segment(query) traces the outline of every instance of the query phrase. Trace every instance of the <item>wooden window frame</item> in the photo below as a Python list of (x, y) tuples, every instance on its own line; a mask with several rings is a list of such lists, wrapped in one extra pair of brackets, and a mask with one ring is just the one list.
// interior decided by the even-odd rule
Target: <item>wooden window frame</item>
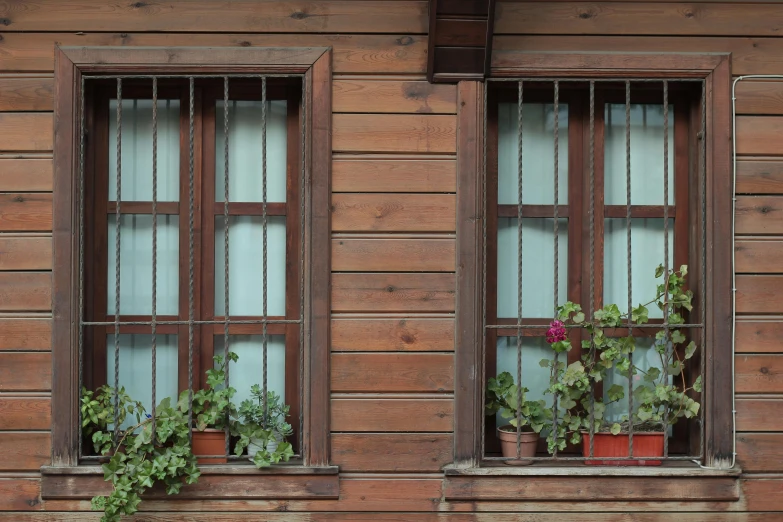
[(337, 467), (329, 465), (330, 244), (331, 140), (331, 48), (233, 48), (55, 47), (55, 113), (53, 230), (52, 447), (52, 465), (43, 467), (42, 497), (47, 498), (88, 498), (105, 488), (99, 466), (78, 465), (80, 430), (78, 423), (78, 332), (79, 314), (78, 291), (78, 190), (80, 89), (83, 74), (302, 74), (304, 85), (303, 110), (305, 117), (304, 149), (305, 153), (304, 216), (304, 315), (302, 413), (302, 465), (279, 466), (258, 470), (251, 466), (216, 465), (205, 468), (199, 486), (183, 491), (179, 498), (223, 498), (230, 487), (231, 495), (246, 498), (337, 498), (339, 491)]
[[(701, 399), (706, 413), (704, 466), (715, 469), (621, 468), (611, 472), (621, 478), (632, 474), (720, 476), (734, 475), (739, 471), (726, 469), (733, 461), (733, 422), (731, 410), (732, 392), (724, 383), (730, 381), (732, 368), (731, 325), (731, 196), (732, 192), (731, 163), (730, 56), (726, 54), (529, 53), (520, 51), (501, 51), (493, 56), (492, 77), (499, 78), (592, 78), (702, 78), (706, 85), (706, 122), (707, 214), (706, 305), (705, 388)], [(482, 267), (479, 261), (484, 245), (482, 216), (484, 212), (484, 111), (491, 108), (484, 105), (485, 83), (464, 80), (458, 84), (457, 209), (456, 367), (454, 463), (447, 470), (446, 498), (493, 498), (497, 499), (538, 497), (552, 499), (551, 490), (546, 488), (537, 494), (519, 496), (521, 487), (508, 482), (504, 491), (482, 493), (476, 482), (483, 475), (552, 475), (560, 465), (519, 468), (481, 468), (481, 419), (484, 414), (482, 400), (484, 362), (481, 348), (484, 342), (481, 306), (483, 296)], [(567, 467), (568, 472), (577, 475), (607, 475), (605, 468)], [(729, 488), (727, 498), (733, 497), (736, 490)], [(606, 500), (614, 493), (607, 491)]]

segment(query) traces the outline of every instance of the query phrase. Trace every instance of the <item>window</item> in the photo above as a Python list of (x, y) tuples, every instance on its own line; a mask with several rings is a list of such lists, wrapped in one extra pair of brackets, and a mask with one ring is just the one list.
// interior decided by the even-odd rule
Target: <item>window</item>
[(323, 467), (328, 464), (328, 312), (329, 155), (329, 51), (325, 49), (129, 49), (117, 50), (78, 48), (58, 51), (58, 132), (55, 203), (58, 220), (55, 297), (55, 390), (53, 400), (63, 411), (55, 416), (54, 466), (73, 465), (90, 460), (79, 448), (77, 397), (80, 386), (120, 385), (150, 410), (161, 399), (206, 386), (205, 370), (213, 366), (212, 357), (230, 350), (238, 354), (240, 363), (229, 365), (229, 384), (237, 390), (236, 401), (249, 397), (252, 384), (277, 393), (291, 407), (292, 443), (300, 465)]
[[(685, 372), (688, 384), (703, 376), (702, 417), (674, 425), (665, 450), (669, 458), (721, 466), (731, 459), (731, 420), (716, 404), (731, 402), (731, 391), (720, 390), (709, 380), (730, 375), (730, 293), (721, 277), (730, 280), (730, 243), (719, 235), (730, 231), (727, 156), (728, 103), (727, 79), (721, 76), (721, 59), (653, 57), (548, 56), (504, 52), (498, 78), (483, 85), (460, 83), (458, 163), (458, 329), (457, 377), (463, 384), (457, 391), (455, 469), (497, 465), (500, 459), (495, 430), (497, 417), (483, 417), (484, 389), (488, 380), (506, 370), (528, 390), (528, 400), (546, 399), (551, 407), (552, 395), (545, 395), (551, 372), (538, 361), (555, 357), (544, 337), (557, 305), (570, 301), (581, 304), (587, 313), (613, 302), (623, 311), (656, 296), (655, 267), (689, 265), (688, 288), (694, 292), (694, 310), (685, 317), (687, 335), (703, 346), (703, 358), (690, 360)], [(645, 371), (660, 365), (654, 346), (655, 332), (668, 327), (661, 312), (652, 305), (649, 326), (630, 330), (636, 342), (635, 361)], [(550, 457), (539, 443), (539, 467), (553, 460), (585, 460), (571, 445)], [(580, 342), (587, 338), (583, 329), (573, 328), (568, 335), (575, 348), (559, 359), (569, 364), (580, 360)], [(606, 381), (596, 387), (594, 396), (600, 401), (614, 383), (627, 388), (629, 380), (611, 371)], [(622, 401), (607, 407), (605, 419), (619, 423), (632, 406)], [(611, 336), (629, 336), (628, 328), (606, 331)], [(698, 74), (681, 66), (691, 61)]]

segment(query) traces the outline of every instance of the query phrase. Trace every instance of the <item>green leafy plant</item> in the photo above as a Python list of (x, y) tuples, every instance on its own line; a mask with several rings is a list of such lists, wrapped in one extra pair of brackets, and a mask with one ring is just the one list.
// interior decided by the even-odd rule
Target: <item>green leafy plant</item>
[(227, 367), (230, 361), (238, 362), (238, 355), (233, 352), (228, 352), (225, 358), (221, 355), (215, 355), (213, 358), (215, 365), (206, 371), (208, 388), (196, 391), (193, 395), (193, 408), (194, 430), (203, 431), (208, 428), (224, 429), (230, 424), (232, 415), (236, 414), (236, 407), (231, 401), (236, 392), (234, 388), (226, 385), (226, 379)]
[[(549, 433), (547, 440), (550, 453), (564, 449), (568, 441), (574, 444), (579, 443), (582, 430), (589, 430), (592, 422), (594, 431), (606, 431), (616, 434), (627, 431), (631, 423), (636, 431), (662, 431), (682, 417), (691, 418), (698, 415), (700, 404), (689, 396), (690, 392), (702, 392), (701, 376), (689, 385), (685, 374), (685, 361), (693, 356), (698, 348), (693, 340), (687, 343), (686, 335), (676, 325), (685, 323), (684, 312), (692, 310), (692, 292), (684, 289), (688, 267), (684, 265), (679, 269), (666, 272), (663, 266), (656, 268), (655, 277), (664, 279), (658, 286), (655, 298), (623, 314), (615, 304), (607, 305), (595, 312), (592, 320), (587, 320), (580, 305), (568, 302), (558, 308), (558, 319), (552, 323), (551, 332), (569, 325), (584, 328), (590, 337), (582, 342), (583, 354), (580, 360), (567, 365), (563, 362), (545, 359), (540, 363), (551, 370), (550, 386), (547, 391), (558, 401), (558, 422)], [(666, 373), (655, 367), (645, 370), (632, 362), (632, 354), (636, 348), (634, 336), (614, 337), (606, 334), (606, 329), (628, 328), (628, 322), (639, 325), (648, 323), (648, 307), (655, 303), (668, 317), (669, 328), (656, 332), (654, 348)], [(634, 410), (620, 422), (606, 423), (604, 416), (607, 405), (626, 399), (626, 387), (615, 384), (606, 390), (607, 402), (593, 396), (595, 385), (605, 381), (610, 372), (615, 372), (634, 382), (634, 376), (641, 375), (641, 383), (633, 389)], [(558, 354), (570, 351), (572, 347), (569, 339), (563, 334), (548, 338), (552, 349)], [(669, 384), (668, 376), (672, 377), (680, 384)]]
[(119, 387), (119, 392), (115, 394), (115, 389), (107, 384), (98, 388), (95, 392), (82, 388), (80, 404), (83, 437), (90, 442), (96, 454), (105, 455), (111, 447), (113, 428), (115, 421), (115, 395), (117, 401), (118, 425), (123, 425), (128, 418), (135, 419), (135, 423), (139, 423), (145, 416), (145, 411), (141, 402), (132, 400), (123, 387)]
[[(260, 468), (282, 461), (288, 461), (294, 454), (291, 444), (284, 440), (293, 433), (292, 427), (286, 420), (289, 414), (290, 407), (282, 402), (282, 398), (274, 392), (268, 391), (265, 410), (263, 392), (260, 386), (256, 384), (251, 387), (251, 398), (243, 401), (237, 411), (238, 421), (234, 426), (233, 433), (239, 437), (235, 447), (235, 455), (242, 455), (245, 449), (252, 445), (256, 450), (252, 459), (255, 465)], [(268, 448), (276, 446), (271, 452)]]
[[(526, 387), (519, 388), (514, 382), (512, 375), (508, 372), (503, 372), (495, 378), (489, 378), (486, 394), (485, 414), (488, 416), (498, 414), (514, 427), (521, 426), (529, 426), (533, 432), (540, 433), (544, 427), (553, 417), (552, 410), (547, 407), (544, 400), (534, 401), (526, 401), (526, 393), (530, 391)], [(519, 404), (519, 423), (517, 417), (517, 408)]]

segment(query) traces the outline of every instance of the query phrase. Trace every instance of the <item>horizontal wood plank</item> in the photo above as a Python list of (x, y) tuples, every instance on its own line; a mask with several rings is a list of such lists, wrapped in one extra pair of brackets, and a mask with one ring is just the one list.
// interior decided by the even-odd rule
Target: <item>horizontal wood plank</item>
[(0, 194), (0, 231), (17, 232), (47, 232), (52, 230), (52, 193), (12, 193), (10, 194)]
[(26, 350), (31, 351), (36, 350), (47, 351), (51, 349), (51, 320), (47, 319), (18, 319), (0, 318), (0, 351), (5, 350)]
[(380, 156), (376, 158), (353, 159), (346, 157), (338, 157), (333, 160), (332, 171), (332, 191), (337, 192), (394, 192), (398, 193), (421, 192), (432, 192), (451, 193), (456, 192), (456, 162), (452, 159), (420, 159), (413, 157), (402, 159), (396, 159)]
[(451, 353), (333, 353), (331, 359), (331, 392), (449, 392), (454, 390), (454, 358)]
[(736, 403), (737, 410), (736, 419), (738, 431), (763, 432), (774, 432), (779, 431), (783, 432), (783, 417), (779, 414), (783, 409), (783, 399), (769, 398), (737, 398)]
[(46, 465), (50, 462), (51, 446), (51, 438), (49, 432), (0, 432), (0, 471), (38, 471), (41, 466)]
[(316, 47), (333, 46), (333, 73), (376, 73), (393, 74), (402, 73), (421, 74), (426, 71), (427, 36), (404, 34), (351, 35), (307, 34), (201, 33), (197, 34), (116, 32), (112, 33), (5, 33), (0, 45), (4, 51), (3, 66), (6, 70), (21, 71), (52, 72), (54, 63), (52, 50), (56, 42), (63, 46), (155, 46), (164, 47), (197, 45), (207, 47), (239, 46), (244, 47)]
[(0, 114), (0, 151), (7, 152), (47, 152), (52, 150), (53, 142), (53, 118), (51, 112), (41, 113), (21, 113), (9, 112)]
[(748, 511), (776, 511), (783, 512), (783, 479), (749, 479), (742, 480), (741, 485), (744, 499), (746, 499)]
[[(367, 272), (392, 272), (396, 271), (407, 272), (453, 272), (455, 268), (455, 241), (451, 239), (358, 239), (340, 238), (332, 240), (332, 270), (336, 272), (362, 271)], [(0, 240), (0, 254), (2, 251), (2, 244)]]
[(331, 348), (333, 352), (356, 351), (454, 351), (454, 319), (441, 319), (402, 318), (398, 319), (346, 319), (334, 318), (331, 323)]
[(631, 2), (516, 2), (498, 2), (496, 10), (495, 34), (545, 34), (554, 32), (565, 35), (597, 34), (602, 35), (687, 35), (766, 36), (779, 36), (779, 27), (776, 23), (777, 8), (776, 4), (764, 4), (736, 5), (716, 3), (693, 5), (689, 3)]
[(52, 241), (51, 237), (41, 237), (37, 236), (29, 237), (20, 236), (10, 237), (4, 237), (0, 235), (0, 270), (51, 270), (52, 266)]
[(51, 354), (47, 352), (0, 352), (0, 391), (51, 391)]
[(736, 217), (735, 230), (736, 234), (783, 234), (783, 196), (738, 196), (736, 200)]
[[(0, 430), (47, 430), (51, 428), (51, 400), (47, 397), (0, 397)], [(2, 361), (2, 356), (0, 356), (0, 361)]]
[(783, 132), (783, 116), (737, 116), (736, 121), (736, 146), (738, 155), (783, 155), (783, 145), (778, 138)]
[(456, 117), (449, 115), (389, 114), (333, 114), (332, 151), (339, 152), (363, 152), (428, 153), (454, 153), (456, 149)]
[(780, 261), (783, 257), (783, 240), (739, 239), (735, 241), (735, 269), (736, 273), (783, 273), (783, 265)]
[(0, 511), (39, 511), (43, 509), (43, 504), (40, 498), (40, 479), (26, 478), (0, 478)]
[(734, 478), (669, 477), (664, 480), (652, 480), (647, 477), (590, 477), (584, 480), (565, 480), (561, 477), (511, 477), (468, 476), (464, 477), (446, 477), (444, 484), (444, 498), (456, 500), (565, 500), (578, 498), (582, 501), (597, 500), (647, 501), (654, 500), (735, 500), (739, 498), (739, 481)]
[(29, 157), (25, 158), (7, 157), (0, 157), (0, 192), (44, 192), (52, 190), (53, 175), (52, 158)]
[(0, 272), (0, 311), (12, 312), (35, 311), (50, 311), (52, 306), (51, 297), (51, 272)]
[(783, 472), (783, 433), (737, 433), (737, 457), (739, 465), (745, 473), (764, 472)]
[(6, 77), (0, 78), (0, 111), (53, 111), (53, 78), (47, 77)]
[(337, 232), (453, 232), (456, 226), (455, 219), (456, 197), (453, 195), (437, 194), (428, 195), (420, 194), (332, 194), (332, 231)]
[(409, 274), (381, 274), (337, 273), (332, 275), (332, 296), (331, 303), (333, 312), (454, 312), (455, 279), (453, 274), (443, 273)]
[(783, 115), (783, 81), (753, 80), (746, 80), (737, 82), (735, 91), (736, 101), (736, 113), (739, 115)]
[(735, 356), (736, 393), (774, 393), (783, 392), (783, 355), (749, 355), (744, 354)]
[(780, 298), (783, 293), (783, 276), (771, 275), (738, 275), (736, 279), (736, 312), (741, 313), (751, 313), (766, 314), (783, 313), (783, 302)]
[(453, 411), (454, 401), (450, 399), (384, 399), (380, 398), (364, 399), (340, 399), (331, 400), (331, 420), (330, 427), (333, 432), (449, 432), (453, 430)]
[(777, 321), (766, 321), (738, 320), (735, 327), (736, 349), (737, 353), (783, 353), (783, 322)]
[(456, 89), (454, 85), (440, 84), (431, 84), (426, 81), (339, 79), (333, 81), (333, 113), (410, 113), (433, 114), (456, 114)]
[(773, 158), (749, 158), (737, 160), (737, 175), (736, 192), (739, 194), (783, 194), (783, 161)]
[(186, 3), (155, 4), (142, 2), (126, 4), (108, 4), (101, 0), (81, 0), (77, 2), (63, 2), (55, 0), (25, 0), (25, 9), (14, 9), (11, 3), (0, 7), (0, 17), (5, 18), (4, 31), (59, 31), (68, 32), (91, 31), (207, 32), (338, 33), (374, 32), (381, 33), (426, 33), (426, 1), (379, 1), (367, 3), (344, 1), (313, 2), (299, 7), (283, 1), (266, 1), (262, 4), (251, 0), (209, 2), (205, 0), (191, 0)]
[(331, 435), (332, 447), (332, 462), (344, 472), (433, 472), (438, 471), (452, 460), (453, 437), (449, 434), (336, 434)]

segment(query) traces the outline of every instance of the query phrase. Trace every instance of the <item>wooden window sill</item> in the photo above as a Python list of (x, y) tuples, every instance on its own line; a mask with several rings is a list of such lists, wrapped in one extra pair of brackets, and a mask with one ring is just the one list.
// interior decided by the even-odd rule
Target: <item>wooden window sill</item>
[[(339, 468), (335, 466), (307, 467), (295, 464), (280, 465), (258, 470), (251, 463), (230, 464), (201, 466), (201, 476), (197, 484), (184, 486), (176, 499), (190, 500), (205, 499), (335, 499), (339, 496)], [(42, 475), (41, 494), (43, 499), (89, 499), (97, 495), (107, 495), (111, 489), (110, 483), (103, 480), (103, 472), (100, 466), (57, 467), (45, 466), (41, 468)], [(171, 498), (162, 488), (154, 487), (144, 497), (151, 499)]]
[(654, 467), (650, 466), (616, 467), (569, 465), (564, 464), (555, 465), (509, 466), (499, 465), (476, 468), (459, 468), (451, 466), (445, 468), (444, 497), (448, 500), (529, 500), (634, 501), (738, 501), (740, 497), (739, 484), (740, 468), (721, 470), (703, 469), (692, 463), (677, 463)]

